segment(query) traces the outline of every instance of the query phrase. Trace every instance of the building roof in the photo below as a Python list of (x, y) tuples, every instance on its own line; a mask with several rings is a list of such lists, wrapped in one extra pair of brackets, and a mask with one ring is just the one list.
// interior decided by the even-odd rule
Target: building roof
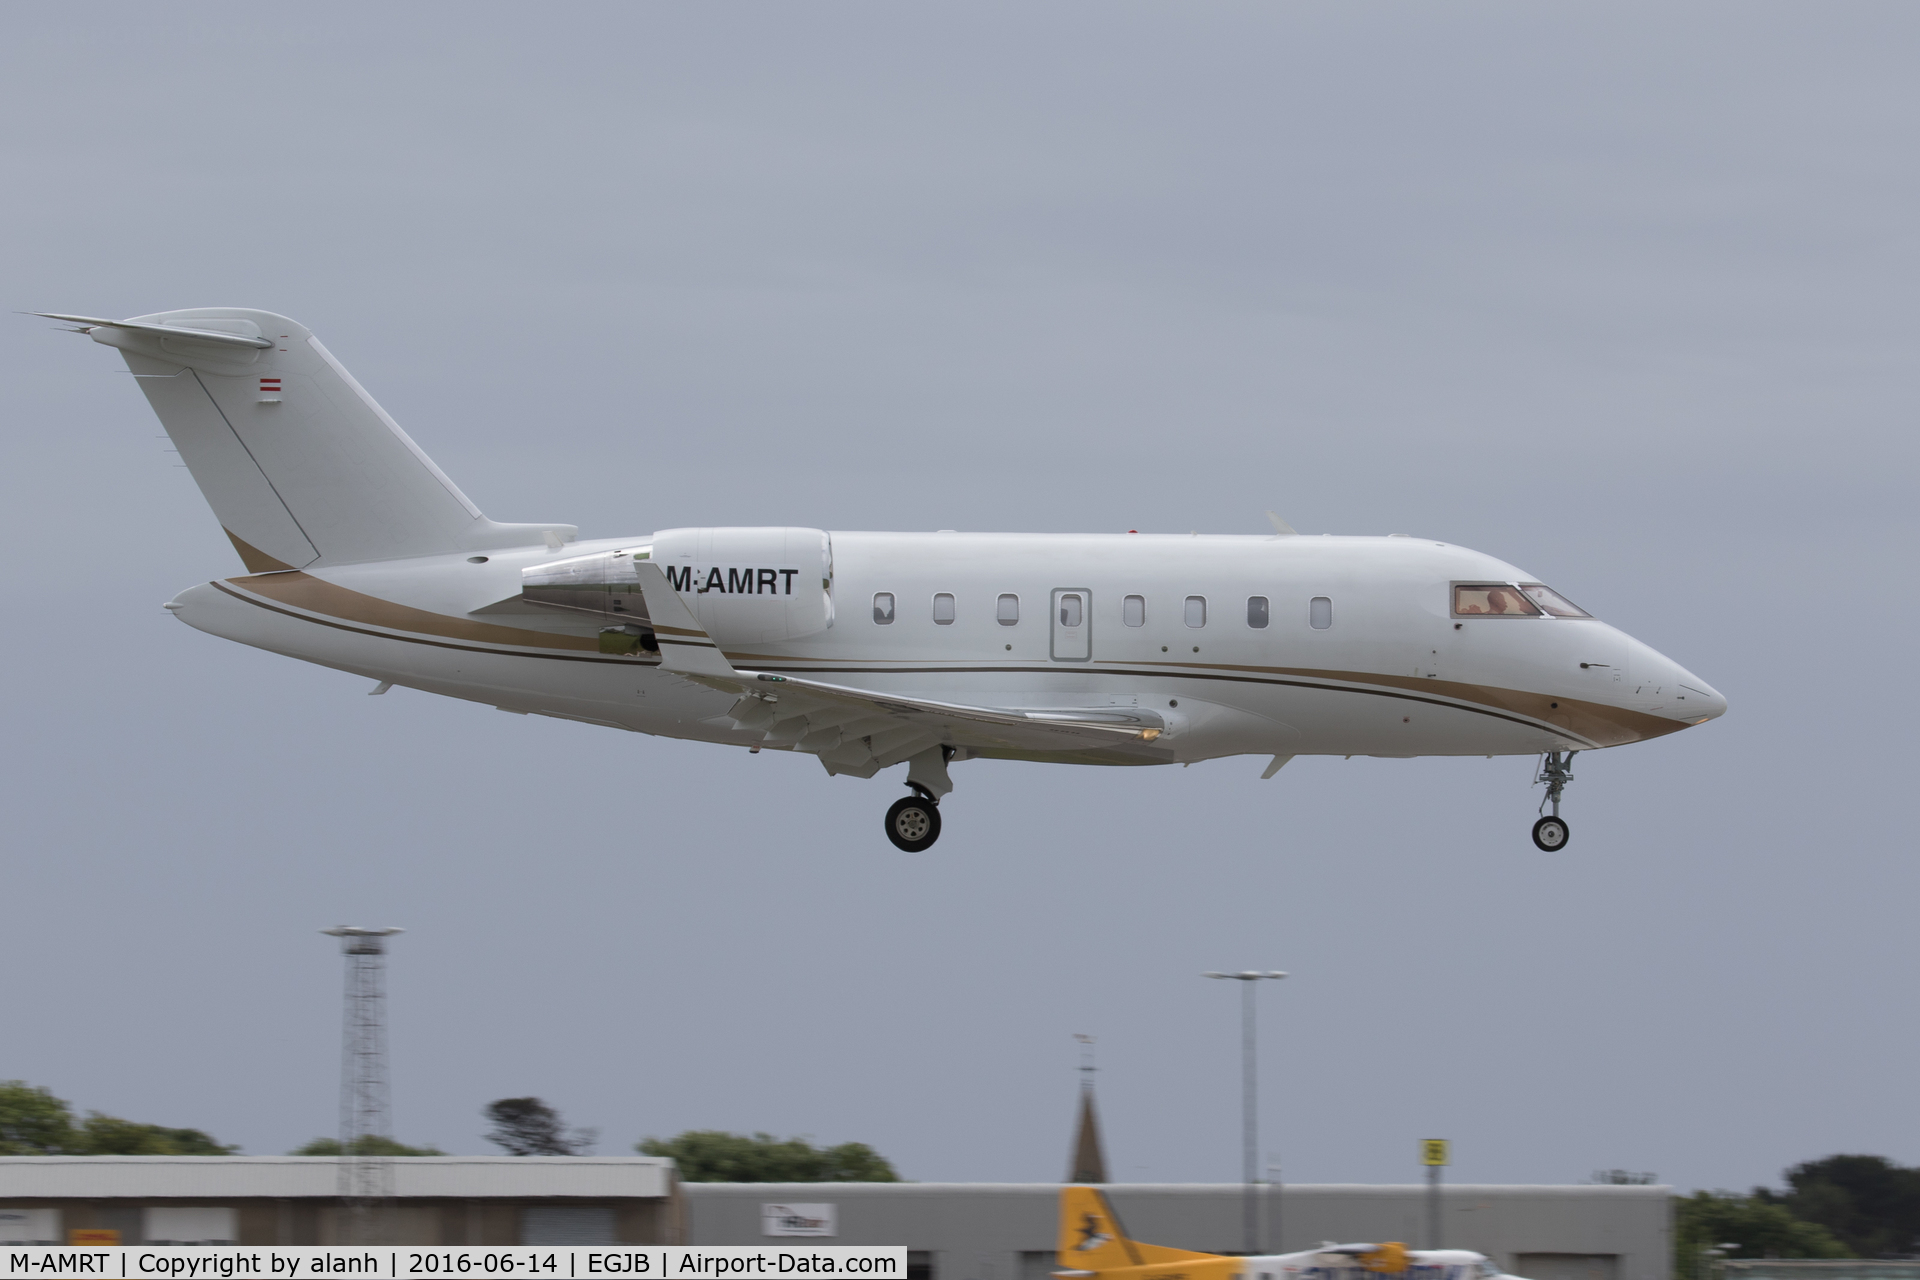
[[(0, 1156), (0, 1199), (177, 1198), (329, 1198), (337, 1196), (340, 1158), (277, 1156)], [(670, 1195), (674, 1168), (672, 1159), (651, 1157), (450, 1157), (392, 1157), (394, 1195), (399, 1198), (655, 1198)]]

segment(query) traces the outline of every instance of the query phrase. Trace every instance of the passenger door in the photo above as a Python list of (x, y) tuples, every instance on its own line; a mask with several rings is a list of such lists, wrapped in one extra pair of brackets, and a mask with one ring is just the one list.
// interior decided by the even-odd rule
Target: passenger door
[(1051, 655), (1055, 661), (1087, 661), (1090, 657), (1090, 592), (1085, 589), (1054, 589), (1051, 600)]

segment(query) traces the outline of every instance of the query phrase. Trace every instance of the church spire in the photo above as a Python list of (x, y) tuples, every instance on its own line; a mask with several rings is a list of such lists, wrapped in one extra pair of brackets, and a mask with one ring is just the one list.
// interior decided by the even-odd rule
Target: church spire
[(1067, 1180), (1071, 1184), (1105, 1184), (1108, 1179), (1094, 1096), (1093, 1037), (1077, 1034), (1075, 1038), (1081, 1045), (1081, 1081), (1079, 1116)]

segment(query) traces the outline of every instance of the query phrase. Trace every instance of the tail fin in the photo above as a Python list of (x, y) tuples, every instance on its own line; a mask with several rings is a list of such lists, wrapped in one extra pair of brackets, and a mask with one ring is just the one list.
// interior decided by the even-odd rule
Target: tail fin
[(1130, 1239), (1102, 1192), (1090, 1186), (1069, 1186), (1062, 1189), (1056, 1256), (1061, 1270), (1055, 1275), (1091, 1275), (1118, 1272), (1145, 1279), (1147, 1270), (1175, 1263), (1200, 1264), (1180, 1267), (1183, 1280), (1228, 1280), (1241, 1270), (1238, 1258), (1144, 1244)]
[(485, 518), (304, 326), (272, 313), (234, 308), (171, 311), (118, 322), (74, 317), (95, 340), (119, 349), (248, 569), (255, 572), (508, 547), (572, 539), (572, 525), (501, 525)]

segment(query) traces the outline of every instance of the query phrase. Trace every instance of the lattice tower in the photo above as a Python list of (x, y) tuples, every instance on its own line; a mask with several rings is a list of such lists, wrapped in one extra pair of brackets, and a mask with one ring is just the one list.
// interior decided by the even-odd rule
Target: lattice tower
[(385, 966), (386, 938), (404, 931), (397, 928), (371, 929), (343, 925), (322, 932), (340, 938), (346, 962), (339, 1128), (341, 1151), (337, 1191), (347, 1209), (347, 1244), (370, 1244), (372, 1209), (393, 1196), (391, 1159), (364, 1149), (368, 1140), (392, 1136), (385, 1002)]

